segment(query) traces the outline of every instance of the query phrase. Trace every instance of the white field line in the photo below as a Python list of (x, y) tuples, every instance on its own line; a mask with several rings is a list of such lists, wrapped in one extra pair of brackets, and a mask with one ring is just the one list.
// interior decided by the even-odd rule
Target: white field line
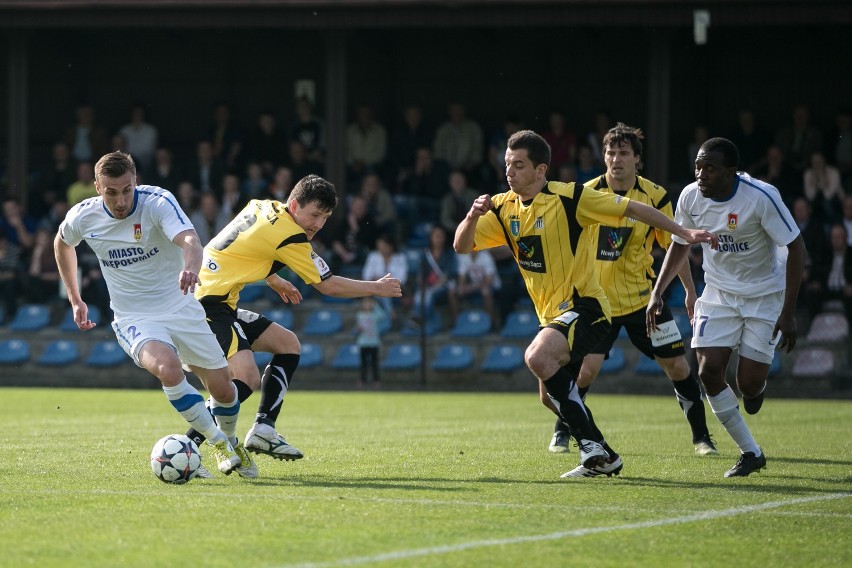
[(304, 563), (283, 565), (276, 568), (330, 568), (340, 566), (351, 566), (458, 552), (472, 549), (552, 540), (621, 531), (652, 528), (725, 518), (799, 504), (849, 498), (852, 493), (835, 493), (830, 494), (750, 505), (715, 511), (707, 511), (695, 514), (627, 524), (603, 527), (592, 527), (539, 535), (533, 535), (499, 539), (480, 540), (457, 544), (391, 552), (369, 556), (342, 558), (333, 561), (314, 563)]

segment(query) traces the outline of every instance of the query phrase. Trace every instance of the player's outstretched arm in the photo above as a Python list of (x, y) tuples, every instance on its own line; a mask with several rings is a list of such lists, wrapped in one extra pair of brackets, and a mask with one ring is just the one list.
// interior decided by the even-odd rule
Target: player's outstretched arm
[(691, 230), (685, 228), (668, 217), (656, 209), (645, 204), (632, 200), (630, 200), (625, 211), (625, 216), (632, 217), (654, 227), (662, 229), (680, 237), (692, 244), (697, 243), (709, 243), (712, 249), (718, 248), (718, 237), (710, 232), (702, 230)]
[(469, 211), (456, 230), (453, 244), (455, 252), (462, 253), (470, 253), (473, 249), (477, 222), (479, 218), (487, 213), (493, 206), (491, 198), (489, 194), (482, 194), (473, 203)]
[(789, 353), (794, 348), (797, 341), (797, 333), (795, 315), (796, 304), (804, 270), (806, 252), (804, 242), (800, 234), (787, 246), (788, 252), (786, 267), (786, 287), (784, 301), (781, 313), (773, 331), (773, 340), (779, 332), (783, 335), (778, 345), (778, 349), (785, 349)]
[(651, 294), (646, 312), (646, 330), (649, 337), (653, 331), (658, 329), (656, 325), (656, 317), (661, 313), (663, 305), (662, 294), (666, 289), (673, 279), (675, 275), (679, 273), (684, 262), (686, 261), (689, 245), (683, 245), (673, 241), (667, 251), (661, 270)]
[(179, 275), (179, 286), (184, 295), (194, 292), (196, 285), (200, 283), (198, 275), (201, 266), (203, 254), (203, 250), (197, 235), (194, 229), (190, 229), (177, 234), (172, 241), (176, 245), (183, 249), (184, 257), (184, 269)]
[(265, 279), (270, 288), (274, 290), (285, 303), (299, 304), (302, 300), (302, 296), (299, 290), (292, 283), (276, 274), (273, 274)]
[(79, 329), (85, 331), (93, 328), (97, 325), (88, 318), (88, 311), (87, 304), (82, 300), (77, 281), (77, 272), (78, 262), (75, 248), (68, 245), (57, 235), (54, 241), (54, 251), (60, 276), (66, 289), (68, 299), (72, 307), (75, 322)]
[(402, 297), (400, 281), (388, 274), (377, 280), (371, 281), (355, 280), (335, 275), (312, 286), (325, 295), (344, 298), (349, 298), (369, 296), (390, 297)]

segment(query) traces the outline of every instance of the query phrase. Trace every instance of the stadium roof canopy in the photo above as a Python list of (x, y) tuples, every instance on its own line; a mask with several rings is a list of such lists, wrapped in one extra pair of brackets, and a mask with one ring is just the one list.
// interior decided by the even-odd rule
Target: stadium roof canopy
[(694, 10), (708, 10), (712, 14), (712, 26), (772, 26), (837, 25), (852, 23), (852, 10), (847, 0), (450, 0), (94, 0), (0, 0), (0, 28), (89, 28), (126, 24), (130, 27), (231, 28), (351, 29), (395, 27), (479, 27), (600, 25), (645, 27), (652, 26), (670, 27), (693, 26)]

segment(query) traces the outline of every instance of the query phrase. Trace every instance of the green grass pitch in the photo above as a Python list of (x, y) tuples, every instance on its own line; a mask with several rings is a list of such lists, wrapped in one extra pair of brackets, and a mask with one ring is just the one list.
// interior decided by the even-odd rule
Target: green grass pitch
[[(695, 457), (687, 427), (674, 398), (590, 395), (588, 401), (611, 444), (622, 453), (626, 465), (620, 477), (565, 480), (558, 476), (577, 465), (577, 450), (563, 456), (546, 452), (553, 421), (530, 384), (530, 394), (466, 394), (292, 391), (287, 397), (278, 429), (307, 456), (298, 462), (279, 462), (259, 456), (260, 479), (221, 476), (180, 486), (164, 485), (152, 475), (147, 458), (155, 441), (168, 433), (183, 433), (185, 425), (159, 391), (0, 389), (0, 566), (117, 567), (177, 566), (291, 568), (350, 566), (454, 567), (647, 566), (852, 566), (852, 402), (768, 399), (760, 414), (746, 419), (769, 459), (768, 469), (747, 478), (723, 479), (722, 475), (736, 460), (737, 450), (711, 414), (707, 417), (721, 456)], [(244, 433), (253, 417), (256, 399), (245, 403), (239, 431)]]

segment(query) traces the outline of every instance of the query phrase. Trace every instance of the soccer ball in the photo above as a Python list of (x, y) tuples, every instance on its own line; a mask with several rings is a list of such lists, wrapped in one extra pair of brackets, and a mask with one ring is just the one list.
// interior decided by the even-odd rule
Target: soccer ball
[(150, 463), (154, 474), (162, 481), (166, 483), (183, 484), (195, 477), (201, 464), (201, 457), (197, 446), (194, 441), (184, 435), (174, 434), (161, 438), (153, 447), (150, 458)]

